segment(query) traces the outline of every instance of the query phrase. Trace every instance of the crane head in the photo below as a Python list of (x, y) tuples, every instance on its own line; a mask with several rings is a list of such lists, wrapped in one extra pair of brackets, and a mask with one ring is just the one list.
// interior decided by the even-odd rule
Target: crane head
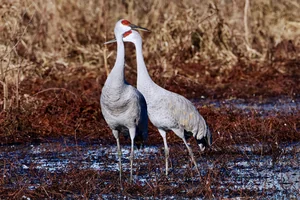
[(206, 134), (202, 139), (198, 140), (197, 141), (199, 147), (202, 152), (204, 151), (206, 147), (208, 147), (212, 145), (212, 135), (210, 130), (208, 126), (207, 125)]
[(118, 21), (116, 25), (117, 26), (123, 27), (127, 29), (129, 28), (127, 27), (131, 28), (128, 30), (139, 30), (149, 32), (151, 31), (147, 29), (140, 26), (138, 26), (129, 22), (128, 20), (122, 19)]
[[(137, 31), (133, 30), (130, 30), (126, 32), (123, 35), (123, 41), (126, 42), (130, 42), (135, 43), (137, 41), (141, 41), (142, 39), (140, 35)], [(109, 41), (108, 41), (103, 44), (106, 44), (112, 43), (116, 42), (116, 39), (114, 39)]]
[[(133, 30), (138, 30), (150, 32), (151, 31), (147, 29), (136, 25), (131, 23), (128, 20), (122, 19), (118, 21), (115, 26), (114, 31), (116, 37), (121, 34), (122, 35), (128, 31)], [(105, 44), (107, 44), (112, 43), (117, 41), (114, 39), (109, 41), (104, 43)]]
[(137, 31), (133, 30), (130, 30), (123, 34), (123, 41), (126, 42), (130, 42), (135, 43), (137, 41), (142, 41), (142, 39), (140, 35)]

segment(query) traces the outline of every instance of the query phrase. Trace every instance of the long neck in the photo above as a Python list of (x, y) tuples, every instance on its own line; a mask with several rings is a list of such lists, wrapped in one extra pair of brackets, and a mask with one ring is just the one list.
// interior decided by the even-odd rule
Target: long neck
[(138, 73), (137, 76), (137, 87), (140, 88), (143, 86), (147, 86), (148, 84), (152, 84), (153, 82), (149, 74), (145, 64), (142, 49), (142, 43), (141, 41), (137, 41), (135, 44), (136, 50), (137, 68)]
[(118, 87), (123, 85), (125, 81), (124, 71), (125, 55), (124, 44), (122, 40), (122, 34), (120, 37), (116, 35), (117, 45), (117, 55), (116, 59), (115, 64), (108, 77), (106, 82), (110, 84), (109, 85), (114, 87)]

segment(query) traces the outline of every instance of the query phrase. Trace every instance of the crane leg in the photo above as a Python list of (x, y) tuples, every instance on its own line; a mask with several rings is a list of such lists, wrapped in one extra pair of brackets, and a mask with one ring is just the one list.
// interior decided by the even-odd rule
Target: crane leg
[(200, 176), (199, 168), (198, 170), (197, 164), (194, 157), (192, 150), (187, 143), (185, 138), (183, 138), (183, 140), (188, 150), (193, 163), (194, 163), (196, 170)]
[(136, 128), (132, 128), (130, 129), (129, 129), (131, 141), (131, 147), (130, 162), (130, 181), (132, 184), (133, 177), (132, 179), (133, 175), (133, 168), (134, 152), (134, 140), (136, 133)]
[(169, 169), (168, 165), (169, 153), (169, 149), (167, 143), (166, 135), (166, 131), (162, 130), (163, 129), (158, 129), (159, 132), (163, 139), (164, 144), (165, 156), (165, 164), (166, 176), (168, 176), (168, 169)]
[(200, 176), (199, 168), (198, 170), (197, 164), (195, 160), (194, 155), (191, 148), (190, 147), (187, 143), (187, 142), (184, 136), (184, 130), (176, 129), (171, 130), (178, 136), (181, 138), (182, 138), (183, 141), (187, 148), (192, 161), (196, 169), (196, 170)]
[(122, 154), (120, 146), (119, 138), (119, 134), (117, 130), (113, 130), (113, 134), (116, 139), (117, 143), (117, 150), (119, 162), (118, 165), (119, 163), (119, 177), (121, 189), (123, 188), (122, 185), (122, 169), (121, 158)]

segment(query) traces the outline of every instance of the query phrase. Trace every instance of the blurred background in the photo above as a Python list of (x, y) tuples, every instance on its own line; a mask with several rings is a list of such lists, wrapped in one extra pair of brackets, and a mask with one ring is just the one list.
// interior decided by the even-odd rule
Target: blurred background
[[(164, 1), (156, 0), (143, 2), (134, 0), (113, 1), (95, 0), (49, 0), (2, 0), (0, 6), (0, 82), (3, 86), (0, 92), (1, 115), (4, 129), (12, 133), (28, 131), (40, 134), (40, 128), (49, 133), (72, 132), (78, 124), (78, 117), (86, 118), (87, 124), (92, 120), (103, 121), (100, 109), (99, 100), (101, 89), (115, 61), (116, 44), (102, 45), (114, 37), (113, 29), (116, 22), (123, 17), (133, 23), (151, 29), (151, 33), (142, 33), (144, 56), (150, 75), (156, 83), (165, 88), (183, 95), (190, 99), (215, 99), (256, 98), (260, 99), (283, 96), (291, 98), (299, 98), (300, 88), (300, 5), (299, 0), (257, 0), (253, 1), (221, 0), (180, 0)], [(135, 51), (133, 45), (126, 43), (126, 79), (131, 85), (136, 85), (136, 68)], [(62, 123), (58, 116), (62, 117), (65, 124), (70, 120), (70, 127), (62, 126), (53, 129), (53, 123)], [(7, 115), (2, 112), (17, 109), (16, 113)]]
[[(143, 2), (132, 0), (113, 1), (95, 0), (53, 0), (49, 1), (37, 0), (1, 0), (0, 11), (1, 18), (0, 28), (1, 81), (6, 77), (13, 78), (19, 69), (21, 81), (28, 76), (47, 76), (53, 73), (57, 74), (66, 68), (75, 70), (79, 67), (96, 70), (99, 75), (106, 73), (113, 67), (116, 50), (116, 45), (109, 45), (107, 50), (103, 43), (113, 37), (113, 28), (117, 20), (124, 18), (135, 24), (146, 27), (152, 31), (151, 33), (143, 33), (144, 51), (145, 59), (151, 74), (160, 69), (164, 73), (160, 76), (169, 77), (186, 69), (187, 78), (197, 80), (196, 75), (200, 76), (211, 75), (217, 78), (231, 70), (233, 66), (240, 62), (244, 63), (263, 62), (271, 63), (277, 61), (299, 59), (300, 33), (300, 17), (299, 13), (300, 5), (299, 0), (257, 0), (253, 1), (219, 0), (183, 0), (162, 1), (156, 0)], [(131, 50), (126, 53), (128, 69), (130, 73), (135, 72), (135, 54), (132, 47), (127, 47)], [(188, 63), (197, 63), (201, 66), (193, 66), (191, 70), (200, 72), (188, 74), (189, 70), (181, 66)], [(286, 68), (278, 66), (279, 73), (287, 73)]]

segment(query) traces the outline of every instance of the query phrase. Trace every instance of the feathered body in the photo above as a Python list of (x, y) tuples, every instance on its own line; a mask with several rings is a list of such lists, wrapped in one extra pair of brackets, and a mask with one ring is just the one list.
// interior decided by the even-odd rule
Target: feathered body
[(138, 32), (132, 30), (127, 33), (123, 40), (129, 42), (133, 42), (136, 48), (137, 66), (138, 75), (137, 76), (137, 88), (142, 93), (146, 100), (148, 113), (149, 118), (153, 125), (157, 127), (159, 132), (163, 138), (165, 147), (166, 165), (166, 175), (168, 172), (168, 163), (169, 151), (166, 138), (166, 131), (171, 130), (184, 141), (184, 142), (197, 169), (197, 166), (192, 151), (186, 141), (186, 137), (192, 134), (196, 139), (201, 150), (203, 151), (206, 146), (210, 146), (212, 142), (212, 135), (205, 121), (191, 102), (181, 95), (171, 92), (157, 85), (150, 77), (143, 58), (142, 49), (142, 40)]
[[(145, 85), (143, 84), (138, 84), (138, 90), (141, 91), (145, 98), (147, 103), (148, 113), (149, 118), (153, 125), (160, 129), (167, 131), (168, 130), (176, 129), (183, 130), (187, 133), (191, 133), (197, 140), (201, 140), (207, 134), (208, 128), (203, 118), (191, 102), (182, 96), (164, 89), (157, 85), (149, 86), (150, 84)], [(180, 138), (184, 136), (179, 135)]]
[(136, 128), (136, 135), (137, 139), (142, 139), (142, 141), (137, 142), (142, 142), (147, 139), (148, 127), (147, 106), (144, 98), (142, 94), (135, 88), (124, 81), (123, 84), (113, 88), (113, 84), (117, 81), (115, 81), (111, 84), (107, 80), (102, 90), (101, 99), (100, 101), (102, 113), (108, 125), (112, 130), (116, 130), (121, 133), (128, 135), (130, 128)]
[(135, 88), (127, 83), (124, 76), (125, 53), (124, 44), (122, 39), (125, 32), (136, 26), (131, 24), (126, 20), (120, 20), (116, 23), (114, 31), (117, 43), (117, 56), (115, 64), (106, 81), (102, 89), (100, 100), (101, 110), (105, 120), (111, 129), (114, 136), (116, 138), (119, 158), (120, 180), (121, 183), (121, 175), (122, 171), (121, 162), (121, 153), (119, 139), (119, 133), (130, 134), (131, 144), (130, 166), (131, 171), (130, 176), (130, 180), (132, 180), (132, 170), (134, 154), (134, 142), (135, 138), (140, 140), (140, 143), (147, 138), (148, 132), (148, 123), (147, 108), (145, 100), (142, 94)]

